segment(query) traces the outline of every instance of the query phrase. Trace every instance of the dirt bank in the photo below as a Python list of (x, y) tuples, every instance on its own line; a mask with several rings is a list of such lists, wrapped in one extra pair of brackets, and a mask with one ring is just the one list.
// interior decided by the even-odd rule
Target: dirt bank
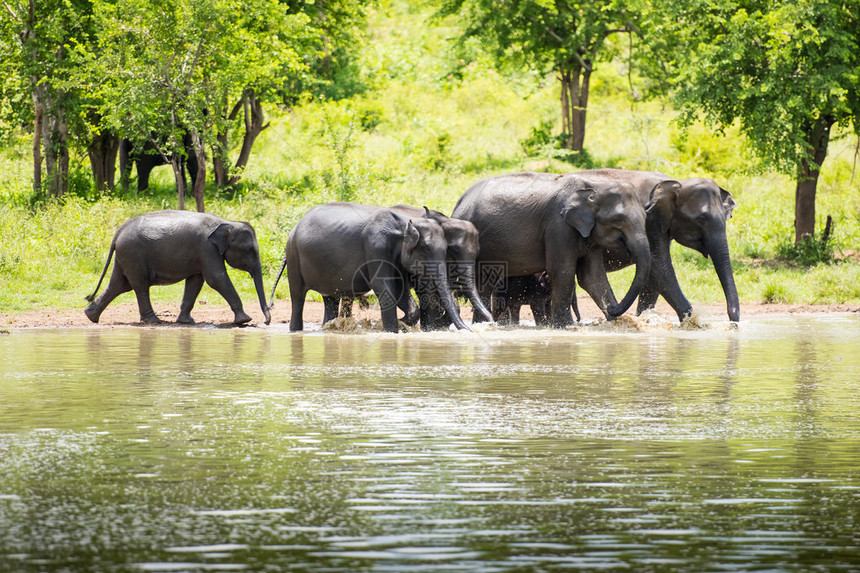
[[(140, 325), (136, 302), (126, 302), (109, 306), (104, 312), (98, 325), (91, 323), (84, 315), (82, 308), (47, 308), (17, 313), (0, 313), (0, 328), (75, 327), (97, 327), (124, 325)], [(860, 304), (836, 304), (822, 305), (741, 303), (741, 320), (752, 315), (803, 313), (860, 313)], [(230, 326), (232, 319), (232, 313), (227, 305), (221, 301), (215, 302), (199, 301), (192, 314), (199, 324), (213, 324), (221, 326)], [(154, 303), (155, 310), (161, 319), (170, 322), (175, 321), (179, 308), (179, 300), (175, 303)], [(715, 320), (726, 320), (725, 306), (721, 304), (694, 304), (694, 310), (711, 316)], [(304, 321), (309, 324), (322, 322), (323, 308), (321, 303), (309, 301), (305, 304)], [(585, 294), (577, 298), (583, 319), (601, 317), (596, 305)], [(272, 323), (289, 323), (290, 313), (289, 301), (280, 301), (272, 311)], [(355, 304), (355, 316), (379, 320), (379, 309), (373, 306), (363, 311)], [(262, 314), (256, 305), (246, 304), (246, 310), (254, 319), (253, 324), (262, 325)], [(660, 315), (670, 318), (675, 316), (671, 308), (661, 300), (655, 309)], [(465, 306), (462, 313), (465, 320), (471, 320), (471, 307)], [(530, 311), (524, 306), (522, 313), (522, 319), (532, 319)]]

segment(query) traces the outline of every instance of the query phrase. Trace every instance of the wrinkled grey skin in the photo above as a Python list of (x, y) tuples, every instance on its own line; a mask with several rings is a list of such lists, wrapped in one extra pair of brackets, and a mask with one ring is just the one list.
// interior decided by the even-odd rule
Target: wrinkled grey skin
[[(492, 315), (484, 304), (477, 290), (475, 278), (475, 262), (479, 246), (478, 231), (471, 222), (447, 216), (438, 211), (401, 204), (392, 208), (397, 211), (412, 218), (423, 217), (436, 221), (442, 228), (447, 244), (446, 259), (449, 284), (456, 292), (460, 292), (468, 298), (473, 308), (473, 314), (479, 321), (493, 321)], [(439, 304), (426, 304), (421, 306), (422, 311), (421, 315), (422, 327), (427, 330), (447, 327), (449, 322), (445, 320), (444, 311)]]
[[(588, 181), (578, 176), (528, 172), (488, 178), (477, 183), (463, 193), (451, 216), (473, 222), (479, 233), (478, 264), (505, 264), (507, 276), (519, 276), (547, 271), (552, 281), (550, 324), (556, 328), (572, 323), (570, 308), (576, 277), (608, 318), (614, 318), (626, 311), (640, 292), (650, 271), (651, 258), (645, 228), (645, 210), (638, 200), (631, 185), (625, 183)], [(637, 270), (629, 291), (621, 302), (617, 303), (608, 282), (603, 259), (604, 248), (623, 249), (636, 262)], [(479, 281), (479, 290), (487, 297), (495, 286)]]
[[(115, 233), (105, 267), (96, 289), (87, 299), (92, 302), (85, 308), (85, 315), (96, 324), (107, 305), (122, 293), (134, 290), (138, 302), (141, 320), (145, 323), (160, 323), (150, 303), (149, 288), (153, 285), (166, 285), (185, 280), (185, 289), (177, 323), (194, 324), (190, 313), (205, 281), (227, 301), (234, 313), (234, 324), (242, 324), (252, 321), (251, 317), (244, 312), (242, 302), (226, 271), (225, 262), (234, 268), (248, 272), (254, 281), (266, 324), (270, 323), (270, 314), (266, 304), (257, 239), (253, 227), (247, 223), (229, 221), (210, 214), (185, 211), (164, 210), (149, 213), (132, 218), (121, 225)], [(116, 259), (107, 288), (99, 297), (95, 298), (114, 253)]]
[(437, 296), (457, 328), (469, 329), (456, 312), (445, 274), (445, 255), (447, 247), (441, 227), (434, 221), (423, 218), (412, 219), (389, 208), (346, 203), (332, 203), (312, 208), (295, 226), (287, 241), (284, 261), (274, 288), (286, 267), (292, 306), (290, 330), (303, 330), (303, 309), (306, 292), (313, 290), (335, 302), (343, 297), (354, 298), (373, 290), (380, 302), (383, 326), (386, 331), (398, 332), (396, 307), (407, 308), (412, 295), (409, 286), (410, 276), (417, 277), (421, 294)]
[[(740, 315), (738, 294), (734, 280), (726, 234), (726, 222), (730, 217), (736, 203), (729, 193), (710, 179), (694, 178), (679, 181), (679, 189), (662, 194), (648, 212), (647, 230), (652, 256), (651, 274), (639, 298), (637, 314), (654, 307), (658, 296), (662, 295), (682, 320), (690, 316), (692, 307), (680, 288), (670, 256), (670, 245), (673, 240), (711, 259), (726, 297), (729, 321), (738, 322)], [(641, 203), (645, 205), (650, 201), (652, 190), (657, 186), (674, 180), (662, 173), (611, 169), (582, 171), (577, 174), (590, 180), (628, 182), (634, 186)], [(631, 259), (621, 252), (610, 250), (606, 252), (607, 270), (617, 270), (632, 263)]]

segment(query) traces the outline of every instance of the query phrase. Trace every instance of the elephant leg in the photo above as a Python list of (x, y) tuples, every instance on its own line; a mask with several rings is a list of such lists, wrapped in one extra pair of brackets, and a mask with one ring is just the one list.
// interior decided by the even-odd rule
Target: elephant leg
[(654, 307), (659, 296), (657, 289), (649, 282), (643, 289), (638, 298), (638, 301), (636, 314), (639, 315), (648, 310), (654, 308)]
[(338, 317), (338, 306), (340, 302), (340, 298), (335, 296), (323, 296), (324, 310), (323, 325)]
[(543, 326), (546, 322), (546, 307), (545, 302), (550, 299), (540, 299), (536, 298), (531, 301), (529, 305), (533, 315), (536, 326)]
[[(576, 273), (580, 284), (595, 302), (608, 320), (614, 319), (606, 312), (609, 307), (617, 304), (615, 296), (609, 283), (601, 250), (595, 249), (580, 260)], [(571, 297), (568, 301), (568, 308), (570, 306)], [(553, 290), (556, 285), (553, 281)]]
[(354, 299), (350, 297), (341, 297), (339, 303), (339, 308), (337, 316), (343, 318), (349, 318), (353, 316), (353, 305)]
[[(677, 279), (671, 259), (670, 248), (670, 238), (664, 234), (659, 234), (651, 241), (652, 268), (645, 290), (653, 290), (655, 294), (651, 295), (656, 303), (657, 296), (662, 296), (676, 312), (680, 321), (684, 320), (692, 314), (692, 307), (682, 291)], [(639, 310), (642, 306), (642, 295), (640, 295)]]
[(502, 292), (494, 292), (491, 296), (490, 306), (491, 310), (491, 314), (494, 322), (498, 322), (500, 320), (507, 320), (503, 317), (508, 317), (508, 303), (506, 293)]
[(301, 295), (295, 294), (291, 290), (291, 307), (290, 332), (303, 331), (303, 309), (305, 301), (306, 292), (301, 293)]
[(518, 324), (520, 307), (517, 300), (521, 297), (523, 287), (521, 277), (513, 276), (508, 276), (502, 281), (492, 295), (491, 315), (494, 321), (501, 320), (503, 324)]
[(138, 179), (137, 186), (138, 192), (142, 192), (149, 188), (149, 180), (150, 174), (153, 168), (149, 159), (144, 157), (138, 157), (136, 161)]
[(522, 304), (522, 302), (518, 300), (511, 300), (508, 304), (509, 323), (513, 325), (519, 325), (520, 321), (520, 315)]
[(577, 322), (581, 322), (581, 316), (580, 311), (578, 307), (578, 300), (574, 291), (571, 301), (571, 308), (575, 316)]
[(242, 302), (221, 261), (220, 268), (216, 265), (211, 265), (210, 268), (204, 270), (203, 276), (206, 282), (224, 298), (228, 303), (234, 313), (234, 324), (245, 324), (253, 320), (250, 316), (244, 312)]
[(422, 331), (430, 331), (438, 329), (442, 327), (441, 323), (445, 313), (435, 295), (429, 287), (421, 281), (416, 281), (415, 288), (419, 300), (417, 307), (419, 321)]
[(196, 323), (190, 314), (195, 304), (197, 298), (204, 284), (204, 279), (202, 274), (199, 273), (186, 278), (184, 292), (179, 315), (177, 318), (177, 323), (188, 324)]
[(151, 304), (149, 290), (150, 284), (140, 283), (132, 286), (137, 299), (141, 322), (148, 324), (159, 324), (162, 322), (156, 314)]
[(389, 269), (385, 266), (381, 265), (371, 265), (370, 272), (370, 276), (374, 277), (371, 285), (380, 305), (381, 316), (384, 330), (390, 332), (398, 333), (397, 304), (401, 296), (397, 291), (398, 283), (402, 290), (406, 288), (402, 280), (398, 280), (390, 275)]
[(132, 287), (119, 264), (115, 263), (112, 272), (110, 279), (105, 291), (86, 307), (85, 314), (93, 323), (98, 323), (101, 315), (105, 308), (119, 295), (133, 290)]
[(550, 295), (550, 303), (549, 324), (555, 328), (563, 328), (574, 323), (570, 308), (570, 304), (575, 287), (576, 276), (578, 271), (578, 263), (577, 259), (568, 255), (560, 257), (560, 261), (552, 257), (548, 251), (547, 271), (552, 279), (552, 289)]
[(288, 280), (291, 303), (290, 332), (303, 331), (303, 309), (308, 290), (302, 278), (298, 269), (291, 267), (288, 273)]
[[(398, 303), (398, 307), (405, 313), (402, 322), (409, 326), (413, 326), (418, 323), (421, 317), (421, 309), (416, 303), (409, 289), (404, 289), (403, 295)], [(439, 312), (444, 315), (444, 309), (439, 308)]]

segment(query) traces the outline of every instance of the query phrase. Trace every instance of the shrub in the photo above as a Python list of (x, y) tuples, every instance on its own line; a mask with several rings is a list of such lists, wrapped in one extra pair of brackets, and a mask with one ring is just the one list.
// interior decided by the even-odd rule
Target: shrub
[(834, 255), (834, 249), (827, 231), (820, 237), (805, 237), (799, 243), (787, 242), (783, 242), (777, 245), (776, 254), (778, 258), (803, 267), (810, 267), (822, 263), (829, 263), (833, 261)]

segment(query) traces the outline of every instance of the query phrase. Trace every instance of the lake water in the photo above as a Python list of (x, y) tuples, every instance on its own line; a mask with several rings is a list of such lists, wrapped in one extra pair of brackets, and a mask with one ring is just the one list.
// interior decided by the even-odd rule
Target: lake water
[(753, 317), (738, 328), (620, 330), (594, 327), (562, 332), (524, 328), (473, 333), (385, 334), (288, 333), (285, 326), (255, 329), (117, 327), (15, 330), (0, 339), (0, 571), (535, 571), (578, 570), (677, 571), (860, 571), (860, 316)]

